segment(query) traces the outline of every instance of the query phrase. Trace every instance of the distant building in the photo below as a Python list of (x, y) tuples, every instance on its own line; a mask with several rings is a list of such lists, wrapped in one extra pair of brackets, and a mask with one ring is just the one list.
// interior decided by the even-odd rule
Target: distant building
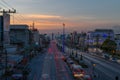
[(92, 47), (94, 42), (94, 31), (90, 31), (88, 32), (87, 33), (85, 43), (87, 46)]
[(27, 25), (10, 25), (10, 43), (13, 44), (19, 44), (24, 47), (29, 46), (30, 40), (30, 35), (29, 26)]
[(120, 34), (115, 34), (115, 41), (117, 45), (117, 50), (116, 48), (117, 53), (119, 53), (120, 55)]
[(80, 49), (83, 50), (85, 49), (85, 45), (86, 33), (82, 32), (83, 33), (78, 34), (79, 41), (79, 45), (78, 43)]
[(87, 35), (87, 40), (89, 45), (95, 45), (93, 46), (98, 45), (102, 45), (102, 44), (105, 40), (109, 38), (110, 40), (114, 40), (114, 31), (110, 29), (97, 29), (91, 32), (88, 32)]
[(39, 45), (40, 44), (39, 40), (40, 42), (39, 31), (37, 29), (33, 29), (31, 30), (32, 34), (32, 44)]
[(101, 51), (100, 47), (106, 39), (114, 40), (114, 31), (110, 29), (97, 29), (93, 31), (90, 31), (88, 32), (86, 37), (85, 44), (90, 52), (102, 52), (102, 49)]
[(79, 36), (77, 32), (75, 30), (72, 34), (72, 41), (74, 44), (78, 44), (79, 42)]

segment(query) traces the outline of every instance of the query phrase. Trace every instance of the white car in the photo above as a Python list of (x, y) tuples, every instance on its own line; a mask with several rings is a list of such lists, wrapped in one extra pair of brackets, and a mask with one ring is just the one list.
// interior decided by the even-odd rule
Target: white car
[(51, 80), (49, 74), (42, 74), (41, 79), (42, 80)]
[(21, 73), (17, 73), (12, 75), (12, 80), (22, 80), (23, 79), (23, 75)]
[(84, 78), (84, 80), (92, 80), (91, 76), (89, 75), (85, 75)]

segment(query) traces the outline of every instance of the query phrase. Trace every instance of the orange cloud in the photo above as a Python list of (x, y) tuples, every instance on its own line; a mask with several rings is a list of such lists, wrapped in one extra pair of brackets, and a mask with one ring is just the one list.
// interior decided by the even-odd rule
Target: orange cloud
[[(35, 22), (35, 27), (39, 29), (45, 29), (43, 30), (47, 29), (45, 30), (54, 29), (62, 29), (63, 23), (63, 21), (66, 25), (66, 29), (71, 30), (69, 29), (74, 30), (83, 30), (83, 29), (85, 30), (89, 28), (92, 28), (92, 26), (96, 26), (100, 25), (99, 26), (101, 25), (110, 24), (111, 22), (103, 20), (98, 20), (94, 17), (87, 17), (89, 16), (85, 17), (86, 16), (73, 17), (65, 18), (67, 17), (52, 15), (43, 15), (39, 14), (41, 15), (35, 14), (23, 14), (24, 17), (20, 16), (18, 15), (20, 14), (16, 14), (15, 16), (14, 14), (14, 23), (17, 24), (25, 24), (32, 25), (33, 21)], [(11, 16), (11, 25), (13, 22), (13, 16)]]
[(56, 19), (60, 19), (62, 17), (60, 16), (48, 15), (44, 15), (32, 14), (28, 14), (24, 16), (27, 18), (31, 18), (34, 19), (32, 18), (39, 19), (54, 19), (52, 18)]

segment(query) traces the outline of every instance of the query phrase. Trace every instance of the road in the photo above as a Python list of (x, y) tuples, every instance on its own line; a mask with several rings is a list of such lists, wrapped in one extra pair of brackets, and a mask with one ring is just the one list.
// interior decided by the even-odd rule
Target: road
[(57, 48), (56, 43), (55, 41), (51, 41), (51, 43), (47, 51), (43, 53), (38, 55), (30, 62), (30, 67), (31, 65), (32, 70), (28, 77), (28, 80), (74, 80), (73, 76), (72, 76), (71, 72), (66, 63), (62, 60), (61, 55), (63, 53), (59, 52), (59, 50)]
[[(96, 77), (92, 80), (115, 80), (115, 78), (117, 75), (120, 79), (120, 64), (107, 60), (105, 60), (105, 59), (98, 56), (92, 55), (88, 53), (82, 52), (83, 58), (84, 62), (90, 67), (87, 69), (86, 70), (87, 74), (94, 75), (94, 74), (98, 77)], [(66, 48), (66, 53), (67, 51), (69, 56), (70, 53), (68, 53), (72, 50), (68, 48)], [(82, 53), (79, 51), (77, 52), (80, 54)], [(95, 66), (92, 65), (95, 64)]]
[(120, 65), (116, 63), (114, 63), (110, 61), (108, 61), (99, 57), (90, 55), (91, 54), (85, 53), (82, 55), (84, 56), (84, 60), (86, 63), (87, 64), (88, 64), (91, 69), (91, 72), (93, 72), (93, 71), (92, 67), (93, 68), (92, 64), (96, 64), (96, 67), (95, 65), (94, 70), (95, 74), (97, 74), (99, 78), (96, 80), (115, 80), (115, 76), (119, 76), (120, 79)]

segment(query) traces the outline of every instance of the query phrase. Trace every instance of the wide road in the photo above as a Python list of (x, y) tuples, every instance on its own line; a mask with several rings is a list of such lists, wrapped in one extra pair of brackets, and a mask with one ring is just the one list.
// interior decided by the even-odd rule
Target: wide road
[(31, 65), (32, 70), (29, 76), (28, 75), (28, 80), (74, 80), (73, 76), (72, 76), (71, 72), (68, 67), (66, 63), (63, 61), (61, 57), (62, 57), (62, 53), (58, 51), (60, 50), (57, 49), (56, 43), (55, 41), (51, 41), (51, 43), (48, 49), (49, 50), (45, 50), (47, 51), (43, 53), (38, 55), (30, 62), (30, 67)]
[(93, 74), (92, 64), (96, 64), (96, 66), (94, 68), (94, 72), (99, 76), (99, 80), (115, 80), (115, 76), (119, 76), (120, 79), (120, 65), (116, 63), (114, 63), (110, 61), (108, 61), (99, 57), (95, 56), (93, 56), (87, 53), (83, 53), (84, 59), (85, 62), (90, 66), (92, 71), (91, 71)]

